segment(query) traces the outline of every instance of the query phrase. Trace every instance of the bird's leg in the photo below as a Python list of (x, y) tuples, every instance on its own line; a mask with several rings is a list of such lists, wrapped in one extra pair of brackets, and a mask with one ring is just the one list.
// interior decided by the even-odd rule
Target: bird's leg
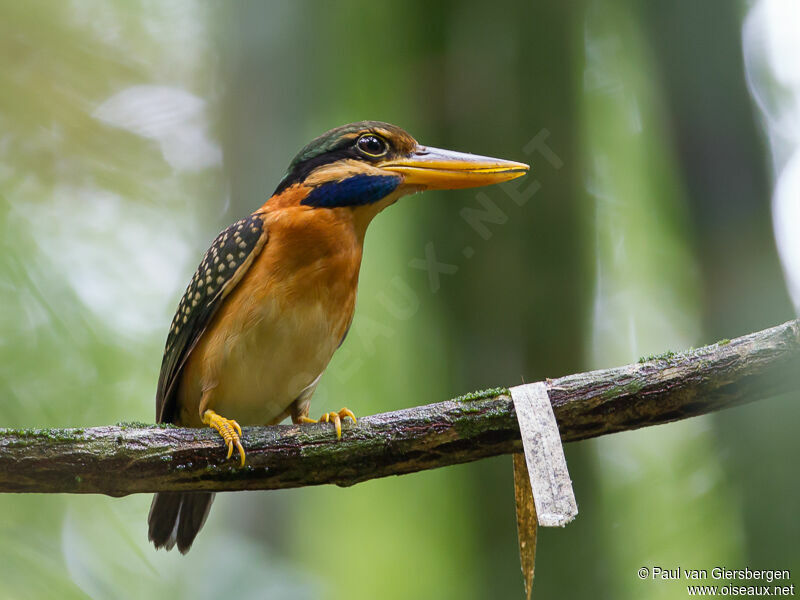
[(230, 459), (232, 455), (234, 444), (238, 450), (240, 458), (240, 466), (245, 466), (245, 452), (241, 442), (242, 430), (238, 423), (234, 420), (224, 418), (211, 409), (203, 411), (202, 420), (203, 423), (215, 429), (221, 436), (226, 444), (228, 449), (227, 458)]
[(322, 422), (334, 424), (337, 436), (337, 439), (341, 439), (342, 421), (345, 418), (350, 418), (354, 424), (358, 424), (356, 418), (353, 412), (347, 408), (343, 408), (337, 412), (327, 412), (322, 415), (319, 420), (309, 418), (306, 414), (297, 415), (293, 420), (297, 423), (315, 423)]

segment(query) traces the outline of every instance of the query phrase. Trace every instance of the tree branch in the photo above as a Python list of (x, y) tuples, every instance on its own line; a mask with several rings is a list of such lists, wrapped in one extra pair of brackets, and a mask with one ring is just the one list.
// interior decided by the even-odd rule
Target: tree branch
[[(99, 493), (117, 496), (143, 492), (189, 490), (223, 491), (286, 488), (329, 483), (345, 486), (375, 478), (447, 466), (520, 450), (521, 444), (513, 404), (507, 390), (489, 390), (449, 401), (361, 418), (357, 426), (345, 424), (342, 441), (336, 441), (331, 425), (252, 427), (243, 429), (248, 465), (238, 469), (236, 459), (226, 460), (221, 438), (211, 430), (157, 426), (123, 425), (82, 429), (0, 430), (0, 492), (46, 492)], [(800, 389), (800, 321), (790, 321), (783, 325), (680, 354), (668, 353), (637, 364), (568, 376), (546, 381), (563, 441), (569, 442), (678, 420)]]

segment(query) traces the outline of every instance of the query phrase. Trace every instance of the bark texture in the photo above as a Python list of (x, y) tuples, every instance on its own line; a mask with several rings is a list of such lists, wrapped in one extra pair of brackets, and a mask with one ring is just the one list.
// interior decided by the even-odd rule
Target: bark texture
[[(436, 468), (522, 450), (518, 426), (508, 389), (498, 389), (470, 394), (456, 399), (362, 418), (357, 425), (345, 424), (342, 440), (337, 441), (330, 424), (243, 428), (248, 465), (238, 469), (236, 457), (226, 460), (221, 438), (211, 430), (133, 424), (75, 429), (20, 430), (0, 429), (0, 492), (98, 493), (116, 496), (145, 492), (194, 490), (221, 491), (287, 488), (330, 483), (345, 486), (375, 478)], [(732, 340), (676, 354), (672, 352), (627, 366), (566, 376), (545, 382), (564, 443), (683, 419), (800, 389), (800, 321), (792, 321)]]

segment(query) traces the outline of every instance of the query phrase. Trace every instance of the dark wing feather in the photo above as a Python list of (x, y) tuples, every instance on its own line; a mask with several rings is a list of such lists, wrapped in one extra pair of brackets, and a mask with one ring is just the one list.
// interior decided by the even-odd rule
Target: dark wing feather
[(224, 300), (235, 287), (263, 248), (268, 238), (267, 228), (262, 215), (254, 213), (230, 226), (219, 234), (205, 254), (180, 302), (169, 331), (156, 393), (156, 422), (173, 422), (176, 416), (174, 396), (182, 367)]

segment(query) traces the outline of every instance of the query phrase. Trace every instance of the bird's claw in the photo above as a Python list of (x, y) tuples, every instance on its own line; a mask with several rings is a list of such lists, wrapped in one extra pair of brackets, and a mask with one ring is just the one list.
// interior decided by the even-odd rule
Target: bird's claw
[(329, 423), (333, 423), (336, 431), (337, 439), (341, 439), (342, 433), (342, 419), (349, 418), (357, 425), (357, 420), (353, 412), (347, 408), (343, 408), (337, 412), (326, 412), (317, 420), (304, 416), (299, 417), (298, 421), (301, 423), (316, 423), (320, 422)]
[(204, 411), (203, 418), (203, 423), (215, 429), (220, 435), (227, 446), (227, 460), (232, 457), (234, 446), (237, 448), (239, 454), (241, 467), (245, 466), (245, 451), (241, 443), (242, 431), (241, 427), (235, 420), (227, 419), (219, 415), (211, 409)]

